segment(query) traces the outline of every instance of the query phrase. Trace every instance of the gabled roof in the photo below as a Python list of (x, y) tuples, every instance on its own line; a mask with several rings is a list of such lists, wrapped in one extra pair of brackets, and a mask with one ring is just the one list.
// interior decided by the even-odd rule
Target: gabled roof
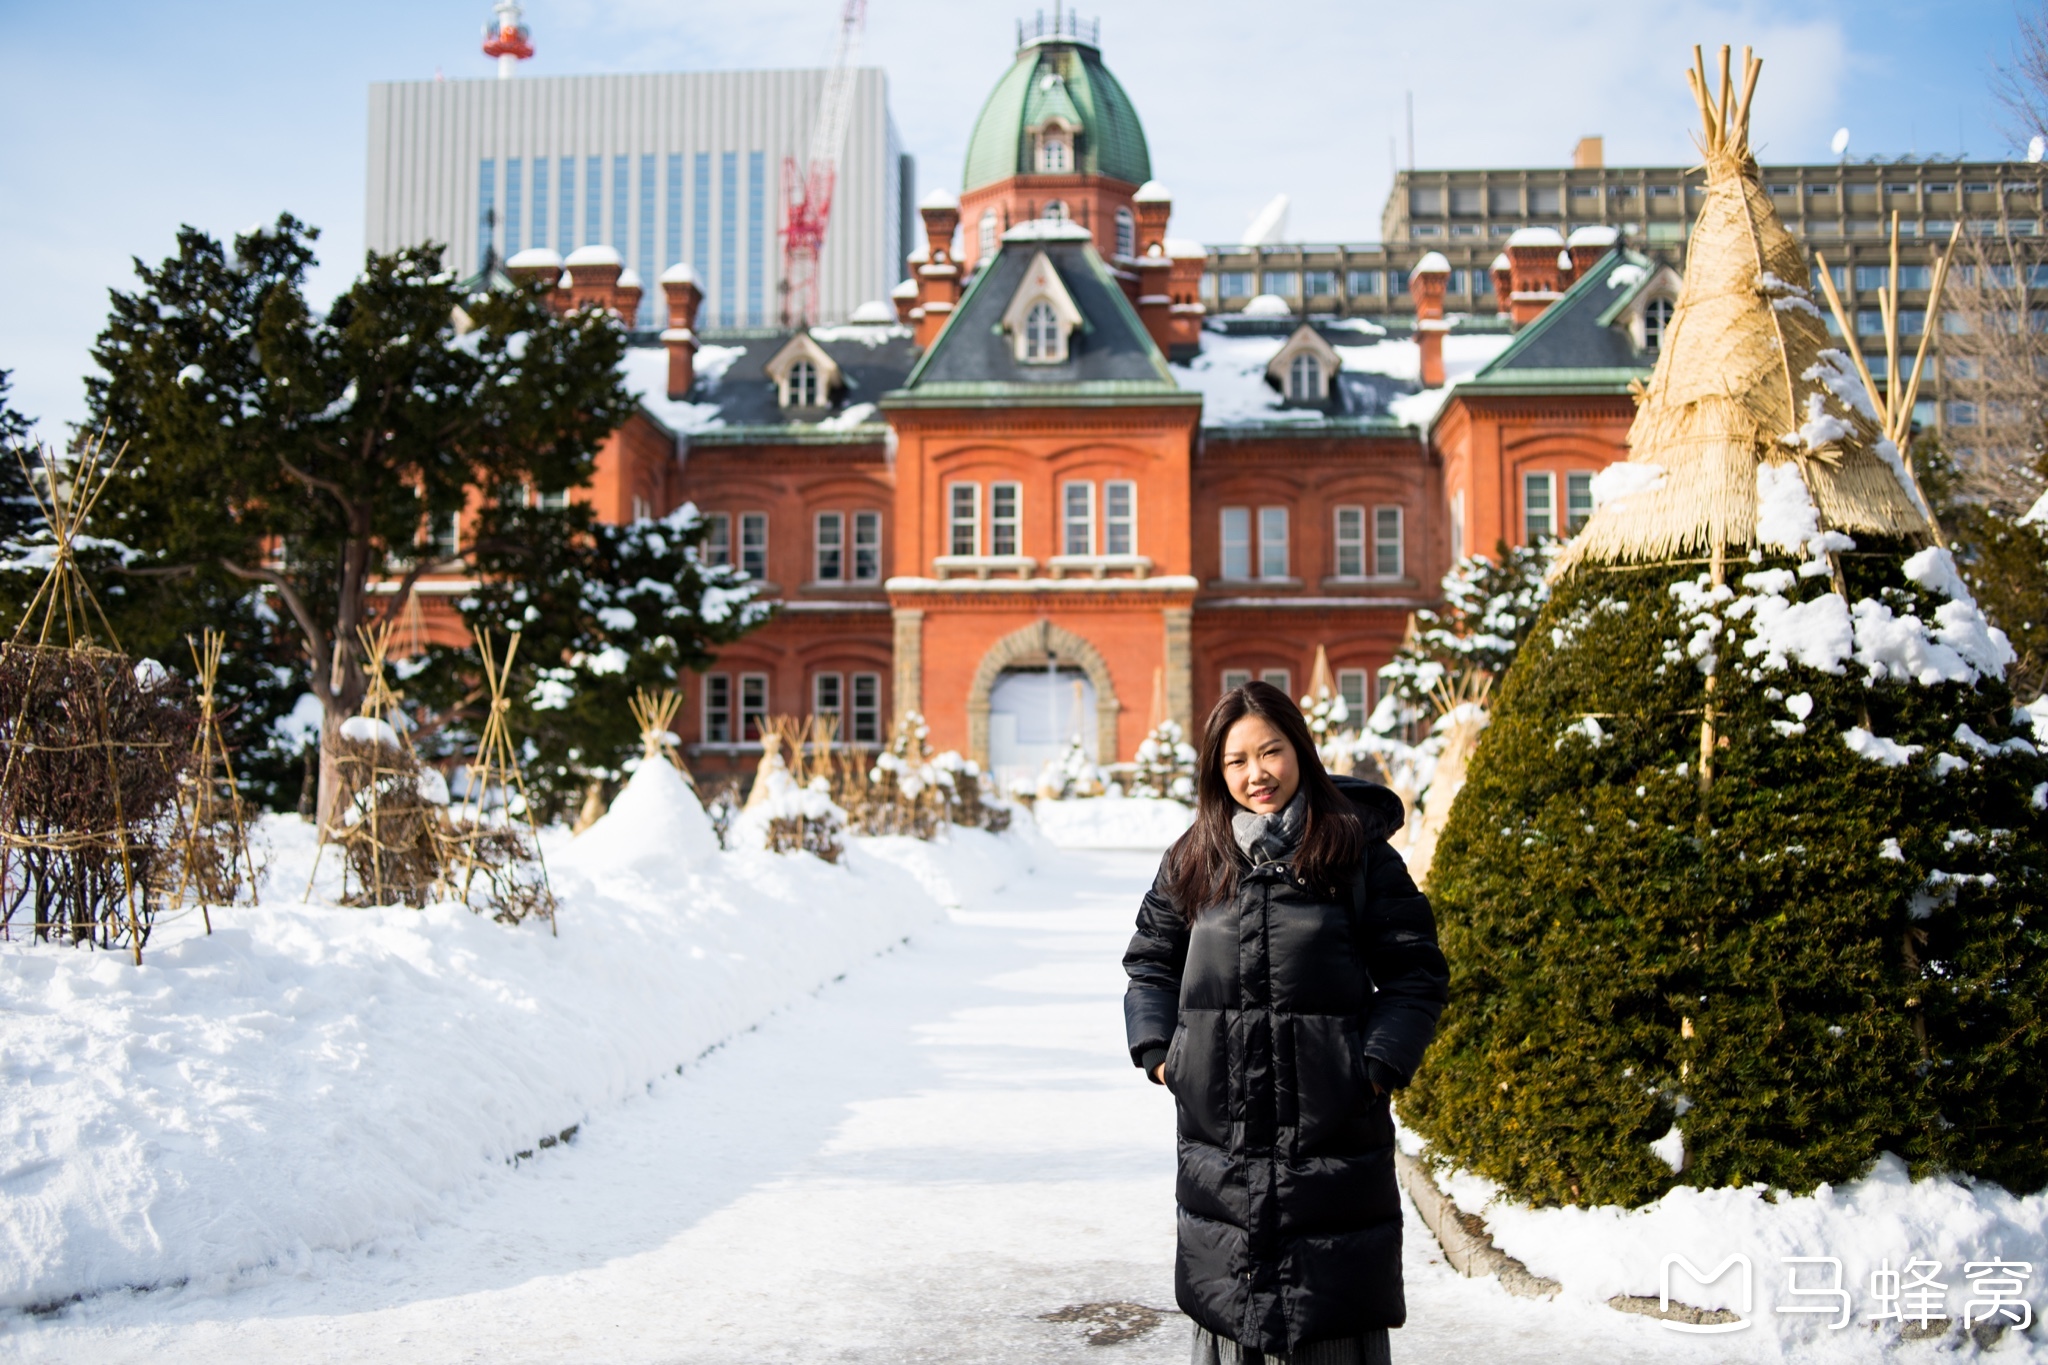
[(1019, 50), (1012, 68), (998, 81), (979, 116), (970, 139), (961, 186), (963, 192), (1019, 174), (1032, 173), (1030, 130), (1057, 116), (1078, 127), (1075, 171), (1108, 176), (1138, 185), (1151, 179), (1149, 152), (1136, 109), (1093, 45), (1068, 37), (1029, 42)]
[(1608, 251), (1535, 320), (1519, 332), (1507, 348), (1458, 388), (1465, 392), (1543, 392), (1625, 393), (1631, 382), (1646, 379), (1655, 364), (1655, 354), (1639, 348), (1629, 327), (1614, 307), (1624, 293), (1633, 296), (1657, 269), (1655, 262), (1622, 246)]
[[(1007, 232), (997, 253), (976, 275), (952, 316), (900, 390), (889, 396), (889, 406), (1007, 403), (1198, 402), (1199, 398), (1176, 387), (1164, 358), (1082, 228), (1033, 222)], [(1021, 363), (1003, 323), (1025, 275), (1041, 257), (1049, 264), (1082, 318), (1068, 339), (1068, 359), (1055, 364)]]
[(630, 347), (625, 362), (628, 384), (640, 394), (642, 408), (668, 431), (700, 443), (772, 440), (794, 443), (855, 441), (868, 444), (882, 439), (881, 417), (875, 406), (884, 393), (900, 385), (918, 358), (910, 329), (894, 324), (841, 324), (810, 328), (807, 341), (827, 356), (838, 371), (829, 409), (800, 420), (779, 405), (777, 383), (768, 370), (771, 361), (788, 351), (799, 334), (791, 329), (713, 330), (701, 333), (695, 368), (696, 382), (686, 400), (669, 401), (664, 394), (668, 359), (664, 347)]

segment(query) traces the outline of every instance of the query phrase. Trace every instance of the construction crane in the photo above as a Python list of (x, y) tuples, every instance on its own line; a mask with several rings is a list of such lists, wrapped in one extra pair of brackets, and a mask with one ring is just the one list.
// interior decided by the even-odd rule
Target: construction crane
[(499, 79), (510, 79), (519, 61), (530, 59), (534, 54), (528, 29), (521, 21), (523, 8), (514, 0), (498, 0), (494, 7), (496, 25), (486, 24), (483, 31), (483, 54), (497, 59)]
[(864, 29), (866, 0), (846, 0), (805, 165), (800, 167), (795, 156), (783, 158), (784, 219), (781, 318), (783, 326), (804, 326), (819, 320), (818, 270), (831, 212), (838, 161), (842, 153), (850, 120), (855, 74), (853, 62)]

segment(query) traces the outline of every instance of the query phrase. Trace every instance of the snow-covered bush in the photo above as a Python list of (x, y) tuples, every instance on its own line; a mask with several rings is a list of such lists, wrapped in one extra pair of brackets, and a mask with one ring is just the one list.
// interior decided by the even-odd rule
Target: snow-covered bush
[(1153, 728), (1137, 748), (1128, 794), (1192, 802), (1195, 796), (1195, 771), (1199, 754), (1186, 741), (1182, 727), (1169, 718)]
[(985, 801), (979, 765), (951, 750), (933, 754), (926, 750), (929, 728), (920, 713), (909, 712), (888, 746), (865, 771), (851, 765), (844, 770), (839, 784), (840, 798), (852, 814), (853, 826), (861, 834), (905, 834), (928, 840), (938, 836), (948, 823), (998, 832), (1008, 827), (1010, 814), (1006, 807)]
[(843, 854), (848, 813), (833, 801), (829, 782), (822, 774), (799, 784), (786, 768), (765, 766), (756, 778), (757, 789), (733, 824), (733, 840), (738, 847), (762, 847), (777, 853), (808, 852), (835, 864)]
[(1043, 800), (1057, 800), (1103, 795), (1109, 783), (1108, 776), (1091, 758), (1081, 735), (1075, 735), (1062, 755), (1054, 759), (1048, 759), (1041, 770), (1036, 787), (1036, 798)]

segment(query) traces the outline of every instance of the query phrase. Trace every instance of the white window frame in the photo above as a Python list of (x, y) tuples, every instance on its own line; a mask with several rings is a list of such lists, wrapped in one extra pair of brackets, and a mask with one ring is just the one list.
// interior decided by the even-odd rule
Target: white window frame
[(1220, 509), (1220, 576), (1227, 581), (1251, 581), (1254, 563), (1253, 552), (1252, 509), (1246, 506), (1227, 506)]
[[(1575, 535), (1590, 520), (1595, 506), (1592, 491), (1593, 474), (1589, 471), (1572, 471), (1565, 474), (1564, 523), (1566, 535)], [(1583, 507), (1583, 515), (1578, 514)]]
[(769, 712), (769, 675), (760, 671), (738, 674), (737, 703), (735, 708), (736, 734), (740, 743), (757, 742), (763, 732), (762, 725)]
[(1335, 578), (1348, 581), (1362, 581), (1367, 577), (1366, 510), (1362, 505), (1338, 505), (1333, 510), (1333, 541), (1335, 549)]
[[(812, 675), (811, 700), (811, 715), (819, 717), (843, 718), (846, 686), (843, 675), (835, 671), (821, 671)], [(835, 737), (843, 740), (844, 736), (835, 726)]]
[(704, 675), (701, 701), (702, 719), (702, 734), (706, 742), (721, 744), (733, 742), (733, 695), (730, 675), (721, 672)]
[(1260, 671), (1260, 680), (1278, 688), (1282, 693), (1292, 698), (1294, 694), (1291, 685), (1291, 670), (1286, 668), (1264, 669)]
[(1523, 536), (1525, 544), (1536, 545), (1543, 537), (1553, 537), (1557, 534), (1556, 480), (1551, 472), (1525, 472), (1522, 481)]
[(997, 214), (993, 208), (988, 208), (980, 218), (978, 228), (978, 241), (979, 255), (984, 259), (994, 255), (998, 248)]
[(784, 386), (785, 406), (796, 408), (821, 406), (823, 402), (821, 376), (815, 363), (808, 359), (799, 359), (792, 363), (786, 373)]
[(448, 513), (444, 524), (432, 529), (432, 546), (435, 559), (443, 561), (457, 559), (461, 554), (461, 513)]
[(990, 554), (996, 556), (1014, 556), (1021, 553), (1022, 537), (1021, 509), (1022, 505), (1022, 483), (1008, 481), (990, 483), (988, 517)]
[(631, 498), (631, 519), (635, 522), (640, 522), (652, 519), (653, 513), (652, 503), (644, 495), (634, 494)]
[(845, 736), (851, 743), (879, 744), (882, 738), (881, 721), (881, 674), (873, 672), (860, 672), (850, 675), (849, 682), (847, 721)]
[[(1108, 480), (1103, 486), (1102, 527), (1102, 544), (1105, 555), (1137, 555), (1137, 484), (1130, 480)], [(1120, 499), (1123, 504), (1122, 511), (1117, 510)]]
[(1058, 363), (1066, 359), (1066, 349), (1057, 311), (1050, 300), (1040, 297), (1027, 307), (1023, 327), (1023, 348), (1021, 358), (1025, 363), (1042, 364)]
[(1314, 353), (1304, 349), (1290, 358), (1288, 372), (1288, 398), (1295, 401), (1320, 401), (1322, 397), (1322, 367), (1320, 359)]
[(1282, 504), (1259, 507), (1257, 523), (1258, 545), (1257, 565), (1259, 578), (1263, 580), (1283, 580), (1289, 578), (1289, 531), (1290, 509)]
[[(1095, 486), (1091, 480), (1064, 481), (1061, 486), (1061, 537), (1062, 553), (1066, 555), (1092, 555), (1096, 553), (1096, 501)], [(1080, 495), (1080, 515), (1076, 515), (1076, 493)]]
[(1072, 136), (1063, 131), (1041, 134), (1038, 152), (1038, 172), (1046, 174), (1063, 174), (1072, 172)]
[(836, 511), (822, 511), (814, 514), (814, 582), (842, 582), (846, 580), (847, 569), (846, 520), (844, 513)]
[(1379, 579), (1402, 579), (1405, 575), (1405, 509), (1398, 505), (1383, 505), (1374, 507), (1372, 577)]
[(742, 574), (751, 579), (765, 581), (767, 577), (768, 549), (768, 515), (764, 512), (747, 512), (740, 515), (739, 564)]
[(569, 492), (565, 489), (536, 492), (534, 506), (544, 510), (563, 510), (569, 506)]
[(947, 484), (947, 554), (954, 556), (979, 556), (982, 552), (981, 517), (981, 485), (974, 481), (958, 481)]
[(725, 512), (706, 513), (704, 519), (708, 529), (702, 545), (702, 560), (706, 565), (729, 566), (733, 561), (732, 527), (730, 514)]
[(1251, 670), (1239, 669), (1226, 669), (1221, 672), (1221, 689), (1225, 694), (1247, 684), (1252, 678)]
[(856, 582), (879, 582), (881, 577), (881, 524), (882, 514), (878, 511), (857, 511), (852, 514), (853, 535), (852, 542), (851, 579)]
[(1361, 730), (1373, 704), (1370, 669), (1336, 669), (1337, 693), (1344, 699), (1349, 716), (1347, 723), (1353, 730)]

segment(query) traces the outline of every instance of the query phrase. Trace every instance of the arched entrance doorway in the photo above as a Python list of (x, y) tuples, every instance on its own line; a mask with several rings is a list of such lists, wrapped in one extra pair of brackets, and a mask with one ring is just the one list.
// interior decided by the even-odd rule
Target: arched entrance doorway
[(981, 659), (970, 688), (968, 715), (970, 756), (993, 773), (996, 767), (991, 742), (995, 704), (1000, 698), (1006, 762), (1013, 767), (1030, 766), (1026, 777), (1035, 778), (1044, 757), (1031, 761), (1040, 744), (1050, 745), (1053, 755), (1063, 751), (1077, 732), (1097, 763), (1106, 764), (1117, 761), (1117, 723), (1121, 707), (1106, 663), (1092, 643), (1044, 618), (998, 640)]

